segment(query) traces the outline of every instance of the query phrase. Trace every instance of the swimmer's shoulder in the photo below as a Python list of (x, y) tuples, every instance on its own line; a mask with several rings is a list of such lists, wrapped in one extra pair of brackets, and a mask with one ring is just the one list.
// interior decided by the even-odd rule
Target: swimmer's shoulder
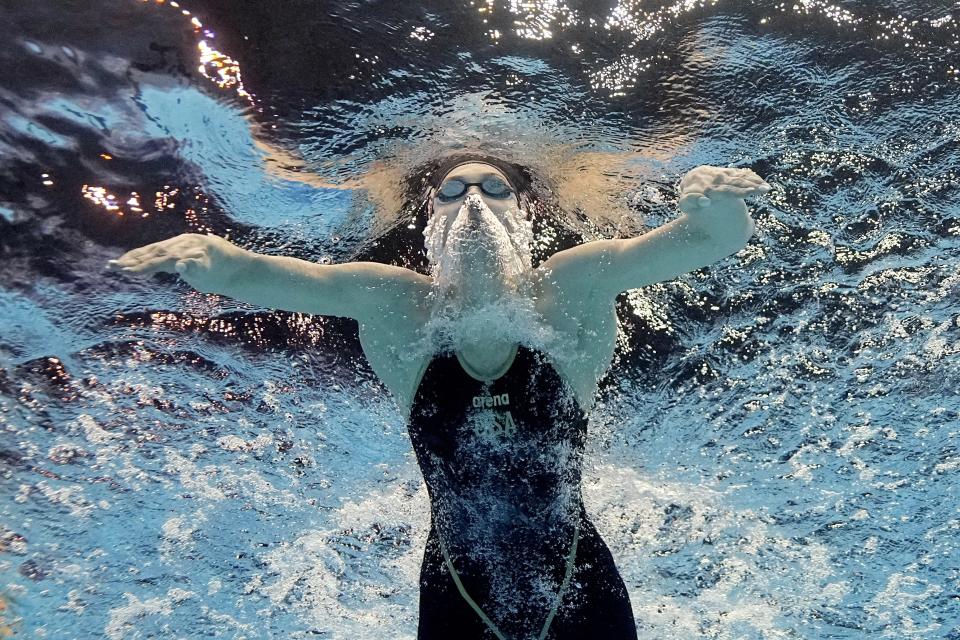
[(364, 324), (403, 323), (424, 323), (429, 312), (428, 300), (434, 283), (431, 277), (403, 267), (375, 262), (352, 262), (333, 266), (342, 272), (342, 284), (339, 294), (353, 299), (353, 306), (358, 310), (354, 318)]

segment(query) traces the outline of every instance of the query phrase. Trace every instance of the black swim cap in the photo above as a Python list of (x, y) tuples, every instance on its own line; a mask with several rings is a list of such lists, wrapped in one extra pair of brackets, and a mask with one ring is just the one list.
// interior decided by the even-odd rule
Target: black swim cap
[(465, 164), (476, 163), (486, 164), (494, 167), (504, 174), (513, 190), (520, 196), (529, 192), (532, 180), (528, 171), (519, 165), (501, 159), (496, 157), (477, 153), (458, 153), (439, 159), (430, 171), (427, 180), (430, 187), (438, 189), (444, 178), (457, 167)]

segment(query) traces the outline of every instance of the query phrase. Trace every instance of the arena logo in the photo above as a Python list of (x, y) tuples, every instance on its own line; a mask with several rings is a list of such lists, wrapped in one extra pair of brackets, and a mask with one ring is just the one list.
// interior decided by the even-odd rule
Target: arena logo
[(509, 393), (503, 393), (503, 394), (488, 396), (474, 396), (472, 403), (474, 408), (488, 408), (504, 406), (509, 406)]

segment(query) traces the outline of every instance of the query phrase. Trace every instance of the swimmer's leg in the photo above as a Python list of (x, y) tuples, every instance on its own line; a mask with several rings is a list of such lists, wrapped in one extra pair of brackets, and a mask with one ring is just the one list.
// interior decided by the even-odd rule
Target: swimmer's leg
[(547, 636), (548, 640), (593, 640), (599, 638), (606, 640), (637, 640), (636, 627), (631, 605), (625, 585), (615, 566), (612, 555), (592, 524), (585, 518), (582, 523), (575, 567), (570, 584)]
[(444, 563), (435, 531), (431, 530), (426, 544), (420, 576), (420, 601), (417, 640), (435, 640), (455, 638), (459, 640), (496, 640), (494, 635), (462, 597)]

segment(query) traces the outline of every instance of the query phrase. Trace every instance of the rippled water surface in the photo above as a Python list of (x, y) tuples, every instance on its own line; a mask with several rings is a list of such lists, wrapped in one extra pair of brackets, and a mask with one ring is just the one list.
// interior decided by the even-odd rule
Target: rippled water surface
[(588, 510), (610, 546), (629, 591), (642, 639), (960, 638), (960, 449), (960, 312), (960, 37), (960, 12), (952, 2), (781, 2), (493, 0), (405, 2), (293, 0), (272, 3), (38, 0), (0, 3), (0, 594), (0, 638), (413, 638), (416, 632), (417, 576), (429, 520), (427, 497), (400, 414), (363, 359), (352, 321), (280, 313), (193, 291), (174, 276), (136, 278), (106, 270), (105, 262), (128, 249), (187, 231), (213, 231), (253, 251), (335, 262), (377, 253), (376, 235), (404, 220), (397, 185), (410, 168), (453, 149), (482, 149), (533, 167), (567, 213), (569, 231), (584, 240), (641, 233), (676, 217), (676, 183), (700, 163), (753, 168), (774, 188), (750, 204), (758, 232), (743, 251), (711, 267), (620, 297), (621, 338), (613, 373), (592, 416), (584, 491)]

